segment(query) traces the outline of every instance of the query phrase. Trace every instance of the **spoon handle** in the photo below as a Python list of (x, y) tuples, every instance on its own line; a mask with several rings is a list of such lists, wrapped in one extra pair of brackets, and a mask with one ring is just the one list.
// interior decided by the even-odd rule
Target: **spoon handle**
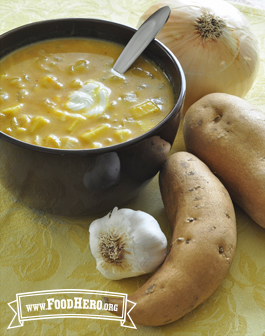
[(169, 6), (164, 6), (151, 15), (139, 28), (127, 44), (117, 60), (114, 65), (112, 69), (122, 74), (125, 72), (143, 51), (150, 43), (161, 30), (167, 21), (169, 17), (171, 10)]

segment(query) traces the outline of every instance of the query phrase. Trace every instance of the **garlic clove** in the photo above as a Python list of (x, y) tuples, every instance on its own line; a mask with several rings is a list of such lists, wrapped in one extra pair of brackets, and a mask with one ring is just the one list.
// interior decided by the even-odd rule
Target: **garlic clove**
[(167, 240), (158, 223), (151, 215), (141, 211), (136, 211), (129, 209), (119, 209), (115, 207), (112, 212), (105, 216), (92, 222), (89, 229), (90, 235), (90, 247), (92, 254), (96, 260), (96, 266), (103, 276), (112, 280), (116, 280), (136, 276), (154, 271), (165, 259), (167, 246)]

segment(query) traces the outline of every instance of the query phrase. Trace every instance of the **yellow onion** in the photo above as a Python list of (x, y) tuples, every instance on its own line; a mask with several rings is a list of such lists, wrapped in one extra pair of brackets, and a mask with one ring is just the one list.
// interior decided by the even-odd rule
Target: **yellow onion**
[(171, 7), (171, 14), (167, 23), (156, 38), (162, 42), (173, 52), (180, 62), (182, 66), (186, 77), (187, 89), (185, 105), (184, 110), (200, 98), (207, 94), (215, 92), (221, 92), (243, 97), (245, 96), (252, 86), (258, 72), (259, 62), (259, 50), (257, 40), (252, 32), (248, 21), (240, 11), (232, 5), (222, 0), (160, 0), (151, 6), (140, 18), (138, 26), (149, 16), (159, 8), (167, 5)]

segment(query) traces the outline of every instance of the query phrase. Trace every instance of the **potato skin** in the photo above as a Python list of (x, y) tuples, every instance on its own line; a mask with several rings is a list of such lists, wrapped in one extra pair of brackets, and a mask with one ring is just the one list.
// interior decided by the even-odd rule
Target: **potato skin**
[[(173, 322), (185, 315), (209, 297), (216, 289), (224, 278), (232, 262), (236, 247), (236, 224), (233, 204), (227, 191), (217, 178), (213, 175), (206, 165), (193, 155), (185, 152), (180, 152), (170, 156), (161, 170), (159, 178), (162, 197), (167, 215), (173, 230), (171, 243), (169, 252), (164, 262), (154, 275), (141, 287), (127, 299), (137, 303), (130, 313), (131, 318), (135, 324), (154, 326), (163, 325)], [(120, 303), (112, 300), (111, 303)]]
[(184, 139), (187, 151), (191, 152), (201, 159), (216, 175), (222, 182), (230, 194), (233, 201), (237, 204), (257, 223), (261, 226), (265, 227), (265, 119), (265, 113), (243, 99), (231, 95), (220, 93), (214, 93), (205, 96), (190, 107), (184, 118), (183, 129)]

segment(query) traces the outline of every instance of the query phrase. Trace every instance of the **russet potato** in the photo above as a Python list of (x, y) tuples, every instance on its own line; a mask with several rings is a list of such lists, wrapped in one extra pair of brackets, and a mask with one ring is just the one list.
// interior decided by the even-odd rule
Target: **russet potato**
[(241, 207), (256, 223), (265, 228), (265, 117), (265, 113), (245, 100), (235, 96), (222, 93), (212, 93), (202, 98), (192, 105), (186, 113), (184, 118), (183, 127), (184, 139), (187, 151), (191, 152), (201, 159), (215, 174), (222, 182), (227, 189), (233, 201)]

